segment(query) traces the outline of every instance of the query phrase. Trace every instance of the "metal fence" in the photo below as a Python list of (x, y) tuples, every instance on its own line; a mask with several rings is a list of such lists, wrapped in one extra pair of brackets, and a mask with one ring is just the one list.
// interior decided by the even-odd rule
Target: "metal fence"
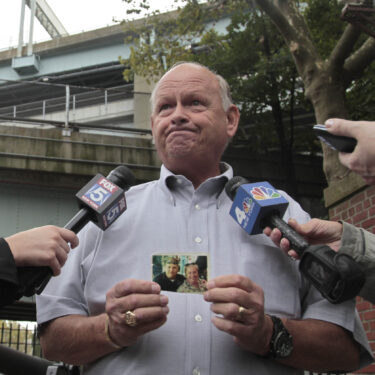
[(39, 340), (37, 334), (37, 330), (36, 325), (29, 326), (29, 325), (24, 326), (17, 322), (5, 321), (1, 321), (0, 332), (0, 344), (33, 356), (42, 357), (41, 349)]

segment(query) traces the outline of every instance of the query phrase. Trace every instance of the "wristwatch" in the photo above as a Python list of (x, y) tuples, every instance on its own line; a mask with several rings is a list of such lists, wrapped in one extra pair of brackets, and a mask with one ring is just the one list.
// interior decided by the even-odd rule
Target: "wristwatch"
[(275, 359), (279, 359), (286, 358), (292, 354), (293, 348), (293, 341), (292, 337), (288, 331), (285, 327), (280, 318), (270, 315), (273, 323), (273, 330), (271, 339), (270, 344), (270, 350), (268, 356)]

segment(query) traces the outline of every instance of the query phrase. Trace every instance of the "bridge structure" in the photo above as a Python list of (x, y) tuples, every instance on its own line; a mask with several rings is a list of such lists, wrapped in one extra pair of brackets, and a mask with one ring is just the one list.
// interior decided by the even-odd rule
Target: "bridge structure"
[[(0, 206), (2, 210), (0, 217), (1, 237), (33, 227), (49, 224), (63, 226), (76, 211), (75, 193), (98, 172), (105, 175), (120, 163), (132, 169), (138, 184), (158, 178), (160, 165), (152, 139), (150, 125), (149, 97), (152, 87), (146, 80), (136, 76), (131, 83), (124, 82), (122, 72), (124, 68), (118, 57), (127, 58), (130, 53), (130, 46), (124, 43), (125, 35), (124, 27), (119, 24), (73, 35), (69, 35), (48, 6), (45, 0), (23, 0), (22, 7), (30, 6), (32, 17), (37, 17), (46, 29), (50, 30), (51, 40), (39, 43), (23, 43), (23, 19), (21, 14), (19, 45), (0, 51)], [(262, 160), (229, 147), (224, 159), (234, 166), (235, 173), (256, 180), (269, 180), (276, 186), (281, 187), (280, 167), (274, 156)], [(300, 188), (304, 193), (302, 200), (312, 215), (316, 216), (314, 209), (322, 206), (322, 189), (325, 183), (321, 167), (321, 159), (301, 157), (296, 165)], [(36, 308), (27, 299), (10, 307), (0, 309), (0, 319), (33, 320)], [(298, 120), (302, 127), (314, 123), (313, 115), (304, 115)]]

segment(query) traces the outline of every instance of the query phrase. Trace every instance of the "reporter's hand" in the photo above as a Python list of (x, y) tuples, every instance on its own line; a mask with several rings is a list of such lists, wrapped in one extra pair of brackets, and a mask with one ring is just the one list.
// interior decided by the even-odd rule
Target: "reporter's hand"
[[(273, 324), (271, 318), (264, 313), (264, 296), (262, 288), (253, 282), (249, 278), (239, 275), (227, 275), (211, 279), (207, 284), (208, 291), (204, 292), (204, 299), (208, 302), (212, 302), (211, 311), (221, 316), (213, 316), (212, 321), (216, 328), (227, 333), (232, 336), (235, 342), (244, 349), (259, 355), (266, 355), (269, 350), (269, 344), (271, 337)], [(239, 307), (245, 308), (240, 312)]]
[[(157, 283), (143, 280), (127, 279), (117, 284), (106, 293), (106, 305), (105, 309), (109, 319), (109, 334), (112, 340), (119, 346), (124, 347), (129, 346), (135, 343), (139, 337), (150, 331), (157, 329), (165, 323), (169, 312), (168, 303), (168, 297), (160, 294), (160, 287)], [(128, 311), (134, 312), (137, 325), (133, 327), (126, 324), (125, 319), (125, 313)]]
[(75, 233), (67, 229), (49, 225), (17, 233), (5, 238), (10, 248), (17, 266), (47, 266), (51, 268), (55, 276), (61, 273), (61, 268), (65, 263), (70, 249), (76, 247), (79, 241)]
[(325, 123), (327, 130), (333, 134), (351, 137), (355, 138), (357, 141), (357, 145), (352, 153), (347, 153), (339, 152), (339, 161), (345, 166), (361, 176), (368, 185), (375, 184), (375, 122), (361, 121), (350, 121), (336, 118), (334, 119), (328, 119)]
[[(292, 219), (288, 220), (288, 225), (292, 227), (297, 232), (304, 237), (309, 244), (323, 244), (327, 245), (337, 252), (341, 246), (341, 239), (343, 228), (342, 224), (338, 222), (318, 219), (315, 218), (304, 224), (299, 224), (296, 220)], [(275, 228), (266, 227), (263, 231), (278, 247), (286, 253), (296, 259), (299, 259), (297, 252), (290, 248), (290, 243), (288, 239), (282, 237), (282, 234), (279, 229)]]

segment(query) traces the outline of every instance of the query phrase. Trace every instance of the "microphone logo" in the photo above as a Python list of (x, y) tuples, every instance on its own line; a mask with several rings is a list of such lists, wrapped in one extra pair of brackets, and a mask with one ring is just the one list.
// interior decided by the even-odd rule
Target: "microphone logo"
[(251, 191), (251, 193), (254, 199), (259, 200), (271, 199), (278, 198), (281, 196), (278, 192), (271, 188), (263, 186), (255, 186)]
[(246, 214), (250, 212), (250, 214), (254, 205), (254, 202), (248, 197), (246, 197), (243, 202), (243, 210), (244, 210)]
[(103, 219), (104, 225), (106, 227), (108, 227), (116, 218), (122, 214), (122, 213), (126, 208), (126, 203), (125, 198), (123, 198), (117, 203), (118, 204), (111, 209), (111, 210), (106, 213)]
[(237, 187), (236, 192), (230, 212), (230, 214), (245, 231), (250, 234), (259, 234), (263, 232), (262, 222), (263, 218), (276, 210), (280, 213), (280, 217), (284, 214), (289, 202), (267, 182), (263, 181), (264, 182), (242, 184)]
[(103, 177), (101, 177), (99, 181), (92, 186), (82, 197), (82, 201), (83, 200), (92, 207), (97, 210), (110, 196), (118, 190), (118, 187)]

